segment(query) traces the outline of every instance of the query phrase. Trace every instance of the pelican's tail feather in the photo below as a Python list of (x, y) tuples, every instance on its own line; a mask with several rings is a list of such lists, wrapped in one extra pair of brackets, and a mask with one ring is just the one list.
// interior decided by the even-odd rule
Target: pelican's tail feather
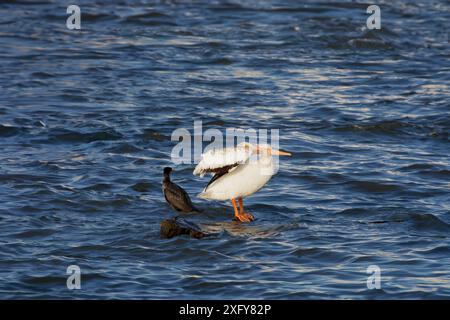
[(210, 199), (210, 195), (209, 192), (204, 191), (200, 193), (196, 196), (199, 198), (204, 199)]

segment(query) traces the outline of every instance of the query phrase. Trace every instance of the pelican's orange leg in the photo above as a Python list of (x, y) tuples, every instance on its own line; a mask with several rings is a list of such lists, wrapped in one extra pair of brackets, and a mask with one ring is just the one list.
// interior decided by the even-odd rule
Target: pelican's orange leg
[[(240, 209), (240, 213), (236, 217), (239, 221), (244, 222), (250, 222), (254, 220), (254, 216), (252, 214), (245, 212), (243, 205), (243, 200), (240, 196), (238, 199)], [(233, 201), (235, 201), (234, 198)]]
[(236, 201), (233, 197), (232, 202), (233, 205), (235, 218), (239, 220), (239, 213), (238, 209), (236, 205)]
[(241, 196), (239, 199), (238, 197), (239, 208), (240, 206), (240, 212), (243, 213), (245, 212), (243, 205), (243, 200)]

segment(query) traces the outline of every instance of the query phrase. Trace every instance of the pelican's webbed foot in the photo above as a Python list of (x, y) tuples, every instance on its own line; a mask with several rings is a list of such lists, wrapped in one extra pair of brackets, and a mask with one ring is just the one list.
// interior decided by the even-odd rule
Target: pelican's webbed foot
[(250, 222), (254, 220), (254, 216), (252, 214), (245, 212), (241, 213), (240, 213), (236, 215), (235, 216), (235, 220), (242, 222)]
[(242, 198), (239, 198), (238, 201), (239, 201), (240, 213), (236, 205), (236, 203), (235, 199), (232, 199), (232, 201), (234, 209), (234, 213), (235, 213), (234, 217), (236, 221), (245, 222), (250, 222), (254, 220), (254, 216), (251, 214), (247, 212), (246, 213), (243, 206), (243, 202)]

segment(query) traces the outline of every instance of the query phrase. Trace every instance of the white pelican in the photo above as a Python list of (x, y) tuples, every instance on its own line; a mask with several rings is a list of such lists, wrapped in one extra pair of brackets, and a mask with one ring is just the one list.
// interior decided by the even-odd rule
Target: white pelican
[[(276, 172), (272, 156), (286, 155), (290, 156), (291, 153), (279, 150), (275, 150), (265, 144), (254, 145), (246, 142), (243, 142), (236, 147), (221, 149), (212, 149), (202, 155), (202, 159), (196, 167), (193, 174), (202, 176), (206, 173), (213, 173), (214, 176), (202, 192), (198, 196), (203, 199), (220, 200), (231, 200), (233, 205), (235, 219), (242, 222), (249, 222), (255, 219), (253, 215), (245, 211), (243, 205), (243, 198), (253, 194), (262, 188)], [(238, 200), (240, 211), (238, 209), (236, 203), (236, 199)]]

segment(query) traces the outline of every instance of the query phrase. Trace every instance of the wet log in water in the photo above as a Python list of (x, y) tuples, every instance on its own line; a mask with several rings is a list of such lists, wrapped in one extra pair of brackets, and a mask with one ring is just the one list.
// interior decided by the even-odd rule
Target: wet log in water
[(204, 232), (195, 224), (186, 220), (186, 219), (180, 217), (176, 217), (171, 219), (166, 219), (161, 222), (160, 228), (161, 238), (172, 238), (176, 236), (183, 235), (188, 235), (194, 238), (199, 239), (209, 235)]

